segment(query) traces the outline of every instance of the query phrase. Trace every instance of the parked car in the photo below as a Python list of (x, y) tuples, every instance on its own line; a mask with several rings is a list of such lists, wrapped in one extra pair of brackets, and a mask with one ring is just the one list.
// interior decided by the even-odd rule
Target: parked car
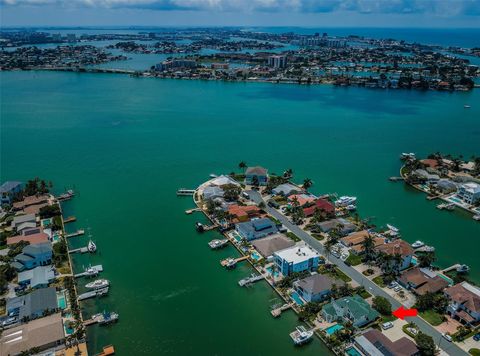
[(394, 289), (395, 292), (398, 292), (402, 290), (402, 287), (401, 287), (397, 285)]
[(274, 208), (278, 208), (279, 206), (279, 205), (275, 200), (271, 199), (269, 199), (267, 203), (267, 205)]
[(480, 333), (478, 333), (474, 335), (473, 338), (475, 341), (480, 341)]
[(393, 323), (391, 322), (386, 322), (381, 325), (381, 326), (383, 330), (387, 330), (394, 327)]
[(447, 341), (452, 342), (452, 338), (449, 334), (445, 333), (442, 334), (442, 335)]
[(391, 282), (388, 286), (389, 289), (392, 289), (398, 287), (398, 283), (393, 281), (394, 282)]
[(243, 190), (242, 195), (243, 197), (247, 199), (250, 199), (250, 197), (248, 193), (244, 191)]
[(14, 324), (17, 320), (17, 318), (15, 317), (11, 317), (7, 319), (2, 322), (2, 326), (4, 327)]

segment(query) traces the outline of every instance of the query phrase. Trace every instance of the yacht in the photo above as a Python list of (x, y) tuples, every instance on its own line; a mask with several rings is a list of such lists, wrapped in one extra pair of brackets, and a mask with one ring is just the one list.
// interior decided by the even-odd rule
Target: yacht
[(85, 285), (86, 288), (93, 289), (99, 289), (104, 288), (109, 286), (109, 281), (105, 279), (99, 279)]
[(306, 330), (304, 326), (297, 326), (295, 331), (293, 331), (290, 335), (296, 346), (297, 345), (301, 345), (306, 343), (311, 340), (311, 339), (313, 335), (313, 331), (311, 330)]
[(435, 251), (435, 247), (426, 245), (423, 248), (423, 252), (433, 252)]
[(211, 249), (218, 249), (223, 247), (227, 245), (228, 244), (228, 240), (226, 239), (221, 240), (217, 239), (211, 240), (208, 244)]
[(416, 159), (416, 157), (415, 153), (402, 153), (400, 157), (403, 160), (412, 159)]
[(453, 211), (455, 208), (455, 204), (453, 203), (442, 203), (438, 205), (437, 204), (437, 208), (441, 210), (446, 209), (444, 210)]
[(480, 214), (476, 214), (478, 215), (474, 215), (473, 218), (475, 221), (480, 221)]
[(98, 270), (97, 269), (90, 266), (91, 267), (86, 268), (84, 274), (85, 272), (85, 275), (90, 277), (92, 276), (96, 276), (98, 274)]
[(97, 321), (99, 325), (106, 325), (118, 321), (119, 316), (118, 313), (114, 312), (105, 312), (101, 313), (92, 315), (92, 319)]
[(228, 258), (226, 261), (225, 267), (228, 269), (232, 269), (236, 267), (236, 260), (232, 258)]
[(357, 198), (358, 197), (348, 196), (342, 196), (337, 200), (336, 199), (335, 204), (339, 206), (344, 206), (355, 205)]
[(426, 244), (422, 241), (419, 240), (415, 241), (415, 242), (411, 244), (412, 248), (417, 249), (415, 248), (419, 248), (425, 245)]
[(95, 253), (97, 249), (97, 248), (95, 244), (92, 240), (89, 240), (87, 247), (88, 251), (91, 253)]
[(456, 269), (457, 273), (465, 273), (469, 272), (470, 268), (468, 265), (463, 264), (459, 266)]
[(203, 232), (204, 230), (204, 225), (202, 223), (198, 222), (195, 223), (196, 229), (199, 232)]
[(347, 205), (346, 208), (348, 211), (355, 211), (357, 209), (356, 205), (350, 204), (351, 205)]

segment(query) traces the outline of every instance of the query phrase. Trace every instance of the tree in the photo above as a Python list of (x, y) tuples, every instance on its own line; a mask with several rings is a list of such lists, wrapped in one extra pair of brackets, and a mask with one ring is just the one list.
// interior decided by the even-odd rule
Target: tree
[(259, 181), (258, 176), (254, 175), (252, 178), (252, 185), (256, 187), (260, 186), (259, 185)]
[(415, 341), (420, 352), (420, 355), (427, 356), (434, 356), (436, 352), (436, 347), (433, 338), (428, 335), (423, 333), (424, 332), (419, 331), (417, 335), (415, 337)]
[(365, 256), (365, 261), (369, 262), (375, 259), (375, 249), (374, 251), (375, 246), (375, 242), (373, 237), (369, 234), (362, 242), (362, 245)]
[(242, 161), (241, 161), (238, 166), (241, 170), (246, 171), (244, 170), (248, 167), (247, 166), (246, 162)]
[(305, 178), (303, 184), (303, 188), (306, 190), (308, 190), (313, 184), (312, 180), (308, 178)]
[(428, 252), (420, 254), (419, 255), (418, 257), (419, 267), (430, 267), (432, 264), (436, 259), (435, 253), (432, 251), (433, 252)]
[(233, 201), (237, 200), (241, 192), (241, 188), (239, 186), (232, 184), (226, 184), (228, 185), (224, 185), (222, 188), (224, 192), (224, 199), (228, 201)]
[(385, 298), (381, 296), (376, 296), (373, 300), (372, 306), (376, 310), (383, 315), (391, 315), (392, 311), (392, 307), (390, 302)]
[(283, 173), (283, 177), (289, 179), (293, 177), (293, 170), (290, 168), (289, 168)]

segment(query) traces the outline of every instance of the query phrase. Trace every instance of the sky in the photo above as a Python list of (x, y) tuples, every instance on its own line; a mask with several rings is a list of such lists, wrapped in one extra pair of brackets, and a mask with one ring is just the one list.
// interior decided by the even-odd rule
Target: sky
[(480, 28), (480, 0), (0, 0), (0, 27), (29, 26), (212, 26), (289, 26), (312, 27), (383, 27)]

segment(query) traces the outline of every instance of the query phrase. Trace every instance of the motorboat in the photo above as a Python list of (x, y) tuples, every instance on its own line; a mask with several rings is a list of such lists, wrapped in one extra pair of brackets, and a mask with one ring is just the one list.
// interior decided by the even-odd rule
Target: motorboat
[(445, 210), (452, 211), (455, 209), (455, 204), (453, 203), (442, 203), (438, 205), (437, 204), (437, 208), (441, 210)]
[(422, 241), (419, 240), (415, 241), (415, 242), (411, 244), (412, 248), (417, 249), (415, 248), (419, 248), (425, 245), (426, 244)]
[(390, 231), (394, 233), (398, 233), (399, 231), (399, 229), (394, 226), (390, 224), (385, 225), (387, 226)]
[(337, 200), (335, 201), (335, 205), (342, 206), (344, 206), (355, 205), (357, 198), (358, 197), (350, 196), (342, 196)]
[(199, 232), (203, 232), (204, 230), (204, 225), (202, 223), (198, 222), (196, 222), (195, 225), (197, 231)]
[(302, 345), (310, 341), (314, 333), (312, 330), (308, 330), (303, 326), (297, 326), (295, 331), (293, 331), (290, 335), (296, 346), (297, 345)]
[(85, 273), (86, 276), (95, 276), (99, 274), (97, 273), (99, 273), (97, 269), (92, 267), (87, 267), (89, 268), (86, 268), (84, 273)]
[(208, 244), (211, 249), (218, 249), (223, 247), (227, 245), (228, 244), (228, 240), (226, 239), (221, 240), (217, 239), (211, 240)]
[(480, 221), (480, 214), (476, 214), (478, 215), (474, 215), (473, 218), (475, 221)]
[(88, 251), (91, 253), (95, 253), (97, 249), (96, 244), (91, 240), (89, 240), (87, 247)]
[(457, 273), (465, 273), (469, 272), (470, 268), (468, 265), (463, 264), (459, 266), (456, 269)]
[(347, 205), (346, 208), (348, 211), (355, 211), (357, 209), (356, 205), (350, 204), (351, 205)]
[(104, 288), (109, 286), (109, 281), (105, 279), (99, 279), (85, 285), (86, 288), (93, 289), (99, 289)]
[(400, 157), (402, 160), (415, 159), (416, 159), (416, 157), (415, 153), (402, 153)]

